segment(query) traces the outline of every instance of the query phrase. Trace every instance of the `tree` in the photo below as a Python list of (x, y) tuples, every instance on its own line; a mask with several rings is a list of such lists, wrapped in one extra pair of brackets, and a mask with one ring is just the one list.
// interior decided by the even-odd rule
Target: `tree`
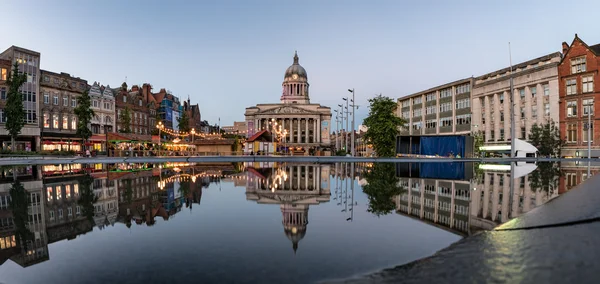
[(82, 215), (88, 219), (94, 225), (94, 219), (93, 219), (95, 211), (94, 204), (98, 201), (98, 197), (94, 194), (92, 186), (94, 178), (87, 174), (78, 179), (79, 182), (80, 196), (78, 200), (78, 205), (80, 205), (82, 209)]
[(543, 191), (547, 193), (545, 194), (552, 195), (556, 189), (558, 191), (559, 179), (563, 174), (560, 169), (560, 164), (555, 162), (546, 162), (537, 164), (537, 169), (532, 172), (528, 177), (529, 182), (531, 190), (536, 191)]
[(81, 95), (77, 99), (77, 107), (73, 110), (77, 118), (77, 124), (76, 135), (82, 138), (83, 141), (87, 141), (92, 135), (92, 133), (89, 127), (91, 121), (95, 114), (95, 113), (91, 108), (91, 99), (87, 90)]
[(543, 156), (560, 157), (562, 147), (566, 144), (565, 140), (561, 139), (561, 138), (558, 126), (557, 126), (553, 120), (545, 124), (534, 124), (531, 128), (529, 137), (530, 143), (538, 149), (539, 154)]
[(4, 111), (6, 116), (6, 120), (5, 127), (11, 137), (11, 150), (16, 151), (15, 141), (25, 124), (25, 117), (26, 113), (23, 104), (23, 96), (19, 89), (27, 80), (27, 75), (23, 73), (19, 74), (17, 61), (15, 62), (12, 69), (11, 73), (8, 77), (7, 83), (8, 85), (8, 90), (7, 99)]
[(128, 107), (126, 107), (121, 112), (118, 118), (119, 130), (120, 133), (131, 133), (131, 115), (130, 111)]
[(473, 145), (473, 150), (476, 157), (480, 157), (480, 159), (482, 155), (482, 151), (480, 149), (484, 144), (484, 135), (482, 131), (477, 131), (473, 133), (474, 142)]
[(364, 121), (364, 124), (368, 129), (364, 136), (367, 142), (372, 145), (376, 153), (380, 157), (390, 157), (395, 155), (395, 150), (396, 138), (400, 130), (405, 124), (405, 120), (395, 115), (397, 107), (397, 103), (391, 98), (379, 95), (377, 97), (369, 99), (370, 106), (369, 115)]
[(181, 116), (178, 119), (178, 127), (180, 132), (190, 132), (191, 128), (189, 126), (189, 115), (188, 117), (187, 111), (183, 111)]
[(363, 192), (367, 195), (369, 203), (368, 208), (368, 212), (372, 213), (378, 216), (389, 214), (396, 209), (396, 205), (393, 199), (397, 195), (401, 194), (404, 189), (399, 184), (399, 180), (396, 174), (395, 164), (391, 163), (375, 163), (371, 170), (364, 174), (367, 184), (363, 186)]
[[(10, 208), (12, 212), (13, 216), (13, 220), (16, 229), (15, 232), (16, 237), (15, 237), (18, 247), (22, 247), (27, 248), (27, 241), (31, 241), (34, 239), (34, 235), (27, 226), (29, 213), (28, 214), (29, 198), (29, 194), (25, 190), (22, 184), (17, 180), (15, 180), (12, 185), (10, 192), (11, 201), (10, 202)], [(17, 173), (13, 171), (13, 176)]]

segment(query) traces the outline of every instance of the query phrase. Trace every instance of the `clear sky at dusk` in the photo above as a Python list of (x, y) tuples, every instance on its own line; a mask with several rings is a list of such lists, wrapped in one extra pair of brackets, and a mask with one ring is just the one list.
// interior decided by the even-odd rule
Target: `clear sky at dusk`
[(357, 113), (358, 125), (367, 114), (367, 99), (378, 93), (396, 98), (452, 81), (493, 71), (508, 66), (508, 41), (512, 46), (513, 63), (517, 63), (560, 50), (563, 40), (570, 44), (576, 32), (589, 45), (600, 43), (598, 24), (599, 0), (577, 1), (577, 6), (567, 1), (512, 1), (354, 1), (350, 0), (256, 1), (54, 1), (0, 0), (4, 27), (0, 36), (0, 50), (15, 45), (41, 52), (41, 68), (56, 72), (66, 72), (93, 82), (118, 86), (127, 78), (128, 85), (150, 82), (156, 91), (165, 87), (183, 100), (190, 96), (192, 103), (199, 103), (203, 119), (215, 124), (220, 116), (222, 126), (244, 120), (244, 108), (259, 103), (279, 102), (285, 68), (292, 64), (294, 50), (298, 50), (300, 62), (308, 72), (311, 101), (332, 107), (341, 102), (348, 88), (355, 88), (360, 107)]

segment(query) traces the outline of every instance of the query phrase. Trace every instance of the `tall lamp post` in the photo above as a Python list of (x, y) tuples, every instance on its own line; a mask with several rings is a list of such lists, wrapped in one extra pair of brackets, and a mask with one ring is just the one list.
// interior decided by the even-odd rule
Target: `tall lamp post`
[(344, 144), (344, 136), (341, 136), (343, 134), (341, 133), (346, 131), (343, 128), (344, 119), (343, 110), (343, 106), (342, 104), (338, 104), (339, 109), (340, 121), (340, 127), (341, 129), (340, 134), (341, 138), (343, 139), (340, 142), (340, 148), (342, 148)]
[(192, 151), (197, 152), (195, 151), (196, 149), (196, 148), (194, 144), (194, 137), (196, 133), (195, 130), (195, 128), (192, 128), (190, 132), (191, 134), (191, 142), (194, 148), (193, 148), (194, 150)]
[(348, 149), (349, 145), (348, 141), (349, 137), (348, 137), (347, 133), (349, 126), (349, 101), (347, 96), (346, 98), (342, 98), (346, 103), (345, 109), (346, 119), (346, 130), (344, 135), (346, 140), (345, 147), (346, 153), (348, 153)]
[(162, 147), (161, 136), (161, 131), (163, 127), (163, 125), (161, 121), (159, 121), (157, 125), (159, 140), (159, 148), (158, 153), (160, 157), (160, 151)]
[(355, 105), (355, 93), (354, 88), (352, 89), (348, 89), (349, 92), (352, 93), (352, 100), (351, 98), (352, 106), (351, 104), (352, 110), (352, 114), (351, 141), (351, 156), (355, 157), (355, 106), (357, 110), (358, 108), (359, 107)]
[(335, 132), (336, 134), (335, 139), (336, 139), (335, 143), (336, 151), (340, 150), (339, 149), (339, 116), (338, 110), (334, 110), (334, 111), (336, 114), (336, 127)]
[(587, 178), (590, 178), (590, 171), (591, 151), (591, 142), (593, 138), (592, 136), (593, 134), (592, 129), (593, 127), (591, 118), (593, 109), (593, 102), (587, 104), (588, 110), (588, 119), (587, 132), (588, 156), (588, 165)]

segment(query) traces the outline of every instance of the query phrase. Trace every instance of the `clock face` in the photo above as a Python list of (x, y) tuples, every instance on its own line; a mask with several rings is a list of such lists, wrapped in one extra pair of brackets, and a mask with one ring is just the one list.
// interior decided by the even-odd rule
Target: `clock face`
[(297, 74), (293, 74), (292, 78), (295, 79), (299, 78), (298, 77), (298, 75)]

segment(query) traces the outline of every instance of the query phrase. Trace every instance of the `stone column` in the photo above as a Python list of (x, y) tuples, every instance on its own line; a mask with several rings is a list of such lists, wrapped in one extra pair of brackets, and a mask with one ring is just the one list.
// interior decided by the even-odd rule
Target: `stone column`
[(301, 173), (300, 166), (297, 166), (297, 184), (298, 190), (301, 190), (300, 183)]
[(289, 190), (292, 190), (293, 189), (292, 184), (293, 176), (294, 170), (293, 172), (294, 167), (292, 166), (288, 167), (290, 168), (289, 181)]
[(317, 140), (315, 140), (319, 143), (321, 143), (321, 136), (320, 129), (321, 121), (320, 116), (318, 119), (317, 117), (316, 133)]
[(308, 189), (308, 179), (309, 167), (307, 166), (305, 166), (305, 188)]
[(298, 131), (297, 135), (298, 143), (301, 143), (301, 119), (299, 118), (297, 118), (298, 125), (297, 126), (297, 131)]
[(487, 142), (490, 138), (491, 132), (491, 117), (490, 113), (491, 111), (490, 100), (490, 96), (487, 95), (483, 97), (484, 101), (485, 115), (484, 113), (485, 124), (484, 133), (485, 139), (484, 144), (487, 144)]
[[(454, 85), (452, 88), (452, 92), (451, 96), (452, 100), (451, 99), (452, 117), (452, 129), (453, 133), (456, 132), (456, 88)], [(452, 227), (452, 224), (451, 225)]]
[(305, 138), (305, 142), (308, 143), (309, 143), (309, 131), (308, 133), (309, 127), (308, 129), (309, 121), (307, 117), (305, 120), (305, 135), (304, 133)]
[(436, 179), (435, 182), (435, 188), (434, 207), (434, 222), (437, 223), (438, 221), (438, 216), (439, 208), (438, 203), (439, 189), (438, 191), (439, 184), (439, 180)]
[(508, 141), (508, 137), (512, 139), (511, 134), (511, 123), (510, 104), (510, 93), (506, 91), (503, 92), (504, 100), (502, 104), (503, 105), (504, 119), (504, 124), (503, 128), (505, 133), (504, 132), (505, 141)]

